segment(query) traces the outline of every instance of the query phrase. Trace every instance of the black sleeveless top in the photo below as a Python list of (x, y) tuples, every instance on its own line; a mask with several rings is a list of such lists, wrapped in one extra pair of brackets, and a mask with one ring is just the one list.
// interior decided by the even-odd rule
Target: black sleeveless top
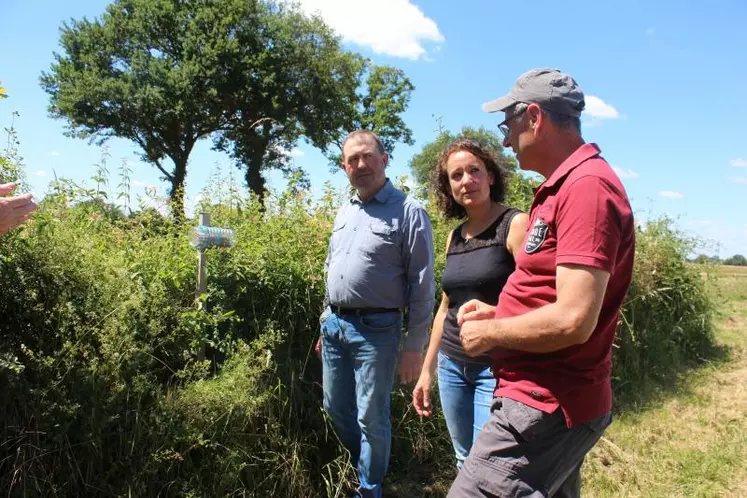
[(492, 360), (486, 355), (471, 357), (467, 355), (459, 338), (459, 328), (456, 318), (459, 307), (471, 299), (475, 299), (496, 306), (500, 294), (509, 276), (516, 269), (512, 253), (505, 246), (512, 218), (521, 211), (514, 209), (506, 209), (492, 224), (479, 234), (469, 239), (464, 239), (461, 233), (462, 223), (452, 233), (452, 238), (447, 251), (446, 263), (442, 276), (442, 288), (449, 301), (448, 312), (444, 321), (441, 349), (450, 359), (471, 363), (490, 365)]

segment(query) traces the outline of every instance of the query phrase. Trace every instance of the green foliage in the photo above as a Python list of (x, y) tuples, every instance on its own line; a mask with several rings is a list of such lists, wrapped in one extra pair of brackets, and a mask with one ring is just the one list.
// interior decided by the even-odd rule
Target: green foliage
[(332, 143), (337, 146), (333, 148), (325, 148), (326, 155), (330, 161), (330, 167), (333, 172), (338, 170), (342, 161), (342, 143), (346, 135), (353, 131), (363, 129), (375, 132), (381, 141), (387, 153), (393, 156), (395, 143), (399, 141), (409, 145), (413, 144), (412, 132), (406, 125), (401, 116), (408, 107), (414, 87), (402, 70), (387, 66), (373, 66), (367, 63), (362, 68), (359, 78), (368, 73), (365, 86), (366, 93), (357, 93), (349, 102), (349, 107), (346, 119), (340, 127), (332, 132)]
[(419, 196), (426, 197), (433, 192), (432, 179), (433, 172), (437, 168), (440, 154), (445, 150), (448, 145), (458, 139), (465, 138), (476, 140), (495, 155), (499, 165), (507, 172), (507, 185), (508, 189), (505, 202), (509, 206), (528, 211), (533, 197), (533, 183), (522, 176), (518, 169), (515, 159), (505, 153), (502, 143), (502, 138), (498, 133), (484, 128), (463, 127), (457, 134), (442, 129), (435, 140), (426, 144), (420, 152), (411, 158), (409, 165), (420, 187)]
[(634, 277), (621, 317), (615, 344), (613, 363), (614, 382), (617, 397), (624, 398), (633, 395), (651, 381), (671, 381), (671, 373), (713, 355), (713, 319), (714, 307), (708, 292), (709, 280), (701, 274), (704, 267), (690, 265), (685, 258), (695, 248), (695, 241), (685, 237), (674, 228), (671, 220), (665, 218), (649, 223), (637, 233)]
[(692, 261), (699, 264), (718, 264), (722, 261), (716, 256), (709, 256), (702, 254), (698, 254)]
[[(328, 185), (321, 200), (312, 203), (304, 178), (296, 178), (287, 191), (270, 197), (262, 211), (256, 198), (243, 196), (230, 177), (217, 176), (206, 189), (201, 208), (211, 211), (213, 225), (236, 229), (236, 248), (209, 250), (208, 288), (200, 311), (195, 305), (196, 255), (187, 242), (187, 228), (149, 208), (126, 216), (97, 192), (63, 180), (55, 184), (32, 222), (0, 238), (0, 387), (3, 393), (0, 463), (0, 485), (11, 495), (79, 496), (95, 494), (123, 496), (339, 496), (349, 488), (354, 472), (321, 409), (321, 365), (313, 354), (324, 291), (323, 267), (331, 225), (341, 196)], [(615, 351), (615, 389), (618, 396), (707, 354), (711, 338), (710, 306), (698, 268), (683, 261), (692, 248), (665, 220), (639, 231), (635, 279), (625, 310)], [(432, 419), (419, 419), (410, 408), (410, 386), (398, 386), (393, 396), (392, 479), (418, 468), (429, 468), (428, 480), (452, 471), (451, 441), (439, 409)], [(450, 226), (432, 212), (439, 281), (444, 264), (444, 244)], [(99, 184), (109, 182), (99, 164)]]
[[(362, 125), (380, 131), (390, 147), (397, 139), (411, 144), (411, 133), (399, 117), (408, 104), (412, 86), (400, 69), (374, 66), (358, 54), (343, 51), (337, 36), (318, 17), (306, 18), (294, 4), (269, 0), (191, 0), (176, 2), (164, 0), (115, 0), (101, 17), (94, 20), (73, 20), (62, 25), (60, 41), (62, 48), (48, 72), (41, 74), (41, 85), (50, 96), (50, 115), (68, 121), (68, 135), (102, 141), (114, 136), (131, 140), (143, 150), (142, 159), (154, 165), (170, 184), (175, 217), (183, 216), (182, 192), (191, 151), (199, 139), (212, 137), (216, 149), (228, 152), (244, 172), (247, 185), (261, 201), (265, 193), (264, 171), (277, 167), (289, 174), (293, 172), (289, 152), (302, 136), (322, 150), (339, 140), (340, 134)], [(357, 93), (367, 73), (367, 94)], [(163, 164), (169, 158), (173, 167)]]
[(731, 257), (727, 258), (722, 263), (726, 265), (737, 266), (747, 266), (747, 258), (740, 254), (736, 254)]
[(5, 183), (14, 182), (21, 185), (21, 191), (25, 190), (24, 186), (25, 174), (23, 164), (23, 158), (19, 155), (18, 150), (19, 141), (15, 126), (15, 120), (19, 115), (17, 111), (13, 111), (11, 125), (5, 129), (7, 137), (6, 147), (0, 154), (0, 183)]

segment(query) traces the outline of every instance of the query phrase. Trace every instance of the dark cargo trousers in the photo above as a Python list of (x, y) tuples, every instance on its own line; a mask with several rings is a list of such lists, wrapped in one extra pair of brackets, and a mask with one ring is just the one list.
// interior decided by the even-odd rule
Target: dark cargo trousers
[(585, 456), (601, 437), (605, 429), (611, 422), (611, 415), (607, 414), (589, 422), (568, 429), (564, 414), (560, 408), (553, 413), (549, 414), (508, 398), (495, 398), (491, 410), (491, 416), (476, 440), (468, 457), (448, 493), (448, 498), (576, 498), (580, 496), (580, 468)]

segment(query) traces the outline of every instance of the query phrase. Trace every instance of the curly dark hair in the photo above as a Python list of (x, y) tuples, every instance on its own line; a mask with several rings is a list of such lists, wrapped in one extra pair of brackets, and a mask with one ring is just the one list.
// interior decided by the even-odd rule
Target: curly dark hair
[(494, 202), (501, 202), (505, 199), (506, 183), (506, 171), (499, 165), (499, 161), (494, 153), (484, 147), (476, 140), (465, 138), (461, 138), (449, 144), (440, 155), (437, 168), (433, 170), (431, 181), (437, 195), (437, 206), (445, 217), (449, 219), (460, 219), (466, 217), (466, 210), (459, 204), (453, 198), (446, 168), (446, 164), (450, 156), (455, 153), (461, 151), (469, 152), (482, 161), (488, 172), (493, 174), (494, 182), (490, 189), (490, 199)]

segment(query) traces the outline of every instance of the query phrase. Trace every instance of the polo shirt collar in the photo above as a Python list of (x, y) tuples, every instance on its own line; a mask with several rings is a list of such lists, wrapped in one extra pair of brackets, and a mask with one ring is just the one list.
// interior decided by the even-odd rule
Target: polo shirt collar
[(570, 173), (571, 171), (584, 162), (600, 154), (600, 149), (597, 144), (591, 143), (586, 143), (581, 146), (562, 162), (560, 166), (551, 174), (549, 178), (538, 187), (535, 192), (543, 189), (552, 187)]

